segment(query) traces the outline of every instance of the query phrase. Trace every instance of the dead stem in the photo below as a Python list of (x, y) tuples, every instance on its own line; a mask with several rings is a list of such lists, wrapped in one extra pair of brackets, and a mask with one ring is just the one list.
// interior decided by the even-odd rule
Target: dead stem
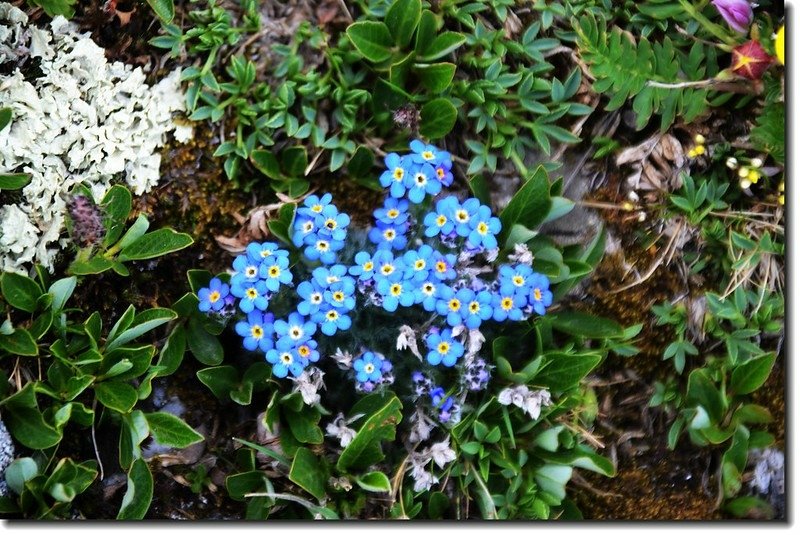
[(670, 238), (669, 242), (658, 259), (654, 261), (645, 274), (632, 282), (616, 289), (608, 291), (612, 294), (616, 294), (634, 287), (649, 279), (664, 262), (669, 262), (676, 249), (677, 238), (684, 228), (685, 222), (681, 221)]

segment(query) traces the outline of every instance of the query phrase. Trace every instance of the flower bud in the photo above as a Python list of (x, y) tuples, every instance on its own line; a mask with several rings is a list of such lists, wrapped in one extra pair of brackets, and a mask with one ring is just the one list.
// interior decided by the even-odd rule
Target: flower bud
[(746, 34), (753, 19), (753, 10), (748, 0), (712, 0), (712, 4), (716, 7), (720, 14), (733, 30), (739, 33)]
[(731, 71), (735, 74), (753, 80), (759, 80), (772, 62), (772, 58), (764, 49), (758, 41), (752, 40), (733, 49), (732, 55)]

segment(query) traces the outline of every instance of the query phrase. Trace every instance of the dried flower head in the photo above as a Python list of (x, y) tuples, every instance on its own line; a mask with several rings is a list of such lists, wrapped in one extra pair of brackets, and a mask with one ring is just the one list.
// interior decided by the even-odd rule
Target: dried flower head
[(105, 229), (103, 225), (103, 217), (98, 207), (87, 197), (79, 194), (71, 197), (67, 202), (67, 207), (72, 223), (72, 240), (81, 247), (91, 246), (100, 242), (105, 234)]

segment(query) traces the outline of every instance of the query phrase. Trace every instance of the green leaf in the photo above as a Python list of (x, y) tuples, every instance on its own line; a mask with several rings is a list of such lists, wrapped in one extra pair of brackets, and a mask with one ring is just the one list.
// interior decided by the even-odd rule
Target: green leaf
[(54, 468), (52, 473), (43, 486), (46, 492), (57, 501), (66, 503), (70, 502), (79, 494), (85, 491), (91, 484), (98, 474), (95, 461), (87, 461), (80, 463), (76, 463), (69, 458), (62, 458)]
[(368, 60), (377, 63), (385, 61), (391, 57), (391, 48), (393, 44), (392, 34), (384, 22), (366, 21), (352, 23), (346, 31), (348, 37), (357, 50)]
[(118, 258), (121, 261), (150, 259), (183, 249), (191, 245), (194, 241), (190, 235), (184, 233), (180, 233), (168, 228), (164, 228), (146, 234), (141, 237), (123, 249)]
[(298, 485), (319, 500), (323, 500), (326, 496), (324, 475), (320, 468), (317, 456), (306, 448), (302, 447), (297, 450), (289, 474), (289, 479)]
[(131, 325), (122, 331), (114, 333), (113, 338), (110, 334), (106, 346), (106, 350), (109, 351), (119, 347), (160, 326), (178, 317), (177, 313), (168, 308), (155, 308), (143, 311), (136, 315)]
[(394, 440), (396, 428), (402, 417), (401, 409), (403, 404), (393, 394), (388, 400), (365, 421), (351, 442), (341, 454), (337, 463), (337, 468), (343, 472), (347, 472), (351, 469), (363, 468), (381, 461), (384, 457), (379, 443), (383, 440)]
[(31, 457), (21, 457), (14, 460), (5, 467), (4, 478), (9, 488), (19, 495), (23, 493), (25, 483), (37, 476), (39, 471), (36, 463)]
[[(0, 109), (0, 132), (4, 129), (11, 123), (13, 112), (12, 108), (5, 107)], [(5, 188), (0, 188), (1, 189), (7, 189)]]
[(537, 483), (542, 490), (551, 494), (562, 501), (566, 496), (565, 488), (567, 483), (570, 479), (572, 474), (572, 467), (563, 465), (546, 464), (536, 470), (534, 477)]
[(63, 278), (56, 281), (49, 288), (48, 292), (52, 297), (52, 301), (51, 306), (54, 311), (59, 311), (63, 309), (67, 301), (73, 293), (77, 283), (77, 278), (73, 276), (74, 277)]
[(228, 401), (230, 392), (239, 384), (239, 374), (235, 367), (228, 365), (201, 369), (196, 374), (199, 380), (211, 390), (215, 397), (221, 401)]
[(34, 280), (26, 276), (13, 272), (4, 272), (0, 278), (0, 289), (6, 301), (13, 307), (23, 311), (33, 313), (36, 309), (37, 301), (42, 295), (42, 290)]
[(356, 478), (356, 483), (363, 489), (369, 492), (386, 493), (391, 491), (391, 484), (388, 478), (383, 472), (373, 471)]
[(142, 458), (134, 460), (128, 473), (126, 492), (123, 497), (120, 510), (116, 519), (123, 520), (143, 519), (148, 511), (152, 500), (154, 483), (152, 475), (147, 464)]
[(431, 140), (440, 139), (449, 133), (453, 128), (457, 119), (457, 111), (454, 105), (446, 98), (441, 97), (430, 101), (423, 106), (420, 111), (420, 134), (425, 137)]
[(514, 196), (500, 215), (503, 231), (500, 243), (504, 243), (508, 233), (516, 223), (528, 229), (535, 230), (545, 219), (549, 213), (551, 204), (550, 193), (550, 185), (547, 173), (543, 166), (539, 166), (534, 173)]
[(16, 328), (11, 334), (7, 335), (0, 334), (0, 349), (7, 351), (10, 355), (25, 356), (38, 356), (39, 352), (38, 346), (34, 338), (29, 331), (23, 328)]
[(175, 14), (175, 10), (173, 0), (146, 0), (161, 21), (166, 24), (172, 22)]
[(616, 474), (616, 469), (610, 460), (596, 453), (587, 447), (578, 445), (574, 450), (552, 453), (542, 453), (542, 458), (546, 461), (561, 464), (567, 464), (571, 466), (586, 469), (613, 478)]
[(448, 54), (456, 49), (466, 42), (466, 36), (460, 33), (451, 31), (447, 31), (436, 36), (432, 43), (428, 46), (420, 58), (423, 61), (430, 61), (438, 59)]
[(144, 214), (140, 214), (119, 241), (118, 246), (122, 250), (143, 236), (149, 228), (150, 222)]
[(451, 63), (437, 63), (433, 64), (423, 64), (414, 66), (414, 72), (418, 75), (421, 82), (431, 93), (436, 94), (443, 92), (449, 87), (453, 79), (456, 69), (456, 65)]
[(752, 359), (734, 368), (731, 377), (730, 389), (732, 394), (748, 394), (753, 392), (762, 386), (766, 381), (772, 369), (776, 359), (776, 354), (770, 353)]
[(101, 256), (96, 256), (86, 261), (82, 261), (76, 260), (69, 265), (68, 273), (81, 276), (98, 274), (108, 270), (114, 266), (114, 262)]
[(410, 42), (419, 23), (421, 16), (421, 0), (396, 0), (390, 7), (385, 16), (384, 21), (398, 47), (405, 48)]
[(30, 183), (31, 179), (31, 175), (24, 173), (13, 173), (9, 174), (3, 173), (0, 176), (0, 191), (5, 190), (16, 190), (21, 189)]
[(535, 378), (535, 382), (556, 391), (565, 391), (575, 386), (602, 361), (602, 356), (595, 353), (572, 354), (566, 353), (546, 353), (545, 358), (545, 363), (542, 369)]
[(433, 519), (442, 519), (449, 508), (451, 502), (445, 493), (439, 491), (435, 491), (430, 493), (430, 497), (428, 503), (428, 518)]
[(197, 360), (208, 366), (214, 366), (218, 365), (223, 361), (224, 355), (223, 347), (218, 338), (205, 330), (201, 322), (197, 318), (193, 317), (189, 321), (187, 327), (187, 341), (190, 350)]
[(553, 328), (565, 333), (594, 339), (609, 338), (617, 338), (623, 336), (624, 332), (623, 327), (613, 320), (577, 311), (567, 311), (551, 314)]
[(132, 207), (132, 194), (127, 188), (121, 185), (114, 185), (106, 194), (102, 200), (101, 204), (105, 207), (105, 212), (104, 225), (106, 233), (104, 237), (103, 244), (107, 247), (117, 242), (124, 231), (124, 227)]
[(687, 392), (685, 406), (690, 407), (697, 405), (704, 408), (715, 424), (721, 421), (726, 407), (721, 393), (716, 387), (708, 371), (704, 368), (692, 370), (689, 376), (687, 386)]
[(283, 178), (280, 168), (280, 164), (276, 156), (270, 151), (262, 149), (256, 149), (251, 152), (250, 159), (254, 166), (265, 175), (275, 180), (279, 180)]
[(324, 439), (322, 431), (318, 425), (321, 415), (316, 409), (304, 410), (287, 416), (287, 420), (292, 434), (296, 438), (298, 442), (308, 444), (321, 444)]
[(3, 420), (14, 438), (23, 445), (32, 449), (47, 449), (57, 444), (62, 438), (61, 433), (45, 421), (43, 416), (39, 409), (34, 389), (34, 383), (30, 382), (14, 395), (2, 400)]
[(186, 332), (183, 324), (179, 323), (170, 334), (160, 352), (159, 359), (156, 366), (163, 368), (157, 373), (157, 377), (165, 377), (173, 374), (179, 368), (186, 350)]
[(767, 502), (760, 498), (753, 496), (741, 496), (727, 502), (724, 506), (724, 510), (736, 517), (757, 520), (768, 520), (774, 518), (775, 512), (772, 506)]
[(138, 397), (135, 389), (130, 385), (126, 383), (118, 381), (100, 382), (94, 386), (94, 391), (98, 401), (107, 407), (121, 413), (127, 413), (131, 411), (137, 402)]
[(143, 413), (146, 419), (151, 432), (156, 441), (165, 446), (177, 448), (181, 449), (204, 440), (203, 436), (179, 418), (171, 414), (164, 412), (157, 412), (155, 413)]
[(67, 19), (71, 19), (74, 14), (74, 10), (71, 6), (78, 0), (36, 0), (35, 3), (41, 6), (45, 13), (52, 18), (58, 15), (62, 15)]

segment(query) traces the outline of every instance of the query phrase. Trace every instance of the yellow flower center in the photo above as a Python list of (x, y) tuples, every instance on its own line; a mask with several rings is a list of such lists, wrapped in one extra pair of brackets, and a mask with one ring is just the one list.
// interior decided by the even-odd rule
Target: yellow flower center
[(330, 218), (331, 219), (326, 220), (325, 225), (328, 229), (332, 230), (336, 229), (337, 225), (336, 221), (334, 219)]
[(442, 215), (439, 215), (436, 219), (436, 224), (441, 227), (442, 226), (444, 226), (447, 222), (447, 220), (446, 216)]
[(372, 271), (374, 266), (374, 265), (372, 261), (367, 261), (362, 266), (364, 271)]
[(426, 160), (430, 160), (434, 159), (435, 156), (433, 152), (431, 151), (423, 151), (421, 154), (422, 158)]
[(436, 268), (437, 272), (441, 273), (445, 273), (447, 270), (447, 265), (444, 261), (440, 261), (436, 263)]
[(384, 236), (387, 241), (391, 241), (392, 240), (396, 237), (396, 232), (392, 229), (388, 229), (384, 231)]
[(293, 327), (290, 331), (290, 337), (294, 339), (299, 339), (302, 335), (302, 331), (301, 329), (297, 327)]
[(317, 304), (321, 302), (322, 300), (322, 295), (318, 293), (312, 293), (310, 297), (312, 303)]
[(399, 182), (403, 179), (404, 175), (405, 172), (403, 168), (399, 167), (398, 167), (394, 169), (393, 175), (394, 179)]
[(402, 294), (402, 286), (399, 284), (394, 284), (390, 287), (390, 291), (391, 295), (396, 297)]
[(261, 326), (256, 325), (251, 328), (251, 336), (257, 340), (262, 338), (264, 334), (264, 332)]
[(449, 352), (450, 348), (450, 344), (446, 342), (442, 342), (438, 345), (437, 350), (440, 354), (445, 355)]
[(392, 264), (386, 264), (382, 266), (381, 271), (384, 275), (389, 275), (394, 272), (395, 268)]
[(423, 293), (427, 295), (433, 295), (434, 292), (435, 294), (435, 288), (433, 284), (427, 283), (422, 287), (422, 289)]
[(456, 219), (460, 222), (465, 222), (469, 220), (469, 215), (467, 211), (463, 210), (458, 210), (456, 213)]
[(520, 276), (521, 275), (517, 275), (512, 278), (512, 280), (513, 284), (519, 287), (523, 285), (525, 281), (524, 277)]
[(245, 271), (246, 277), (248, 278), (252, 278), (256, 276), (257, 274), (257, 268), (253, 266), (248, 266)]
[(415, 176), (415, 181), (417, 185), (422, 186), (426, 184), (427, 182), (427, 177), (422, 173), (417, 173)]
[(343, 293), (343, 292), (338, 291), (340, 292), (334, 292), (333, 295), (333, 299), (337, 301), (343, 301), (345, 297)]
[(212, 291), (209, 295), (208, 300), (209, 298), (209, 302), (214, 303), (218, 301), (221, 297), (221, 296), (220, 292), (216, 291)]
[(370, 363), (364, 365), (364, 372), (368, 373), (366, 374), (371, 374), (375, 369), (374, 365)]
[(501, 300), (501, 307), (505, 310), (507, 311), (512, 309), (513, 307), (513, 299), (509, 297), (506, 297)]
[(331, 310), (327, 312), (326, 317), (329, 321), (335, 321), (339, 316), (337, 312), (333, 310)]
[(251, 287), (246, 290), (246, 294), (248, 298), (253, 299), (254, 299), (258, 296), (258, 292), (255, 288)]
[(321, 213), (323, 209), (323, 206), (320, 204), (316, 204), (311, 207), (311, 210), (316, 213)]
[(328, 250), (329, 246), (328, 242), (323, 240), (321, 240), (317, 242), (316, 247), (318, 250), (323, 252)]
[(459, 300), (455, 298), (453, 298), (448, 302), (448, 306), (451, 310), (455, 312), (461, 309), (461, 304)]
[(268, 273), (270, 277), (274, 278), (278, 277), (281, 273), (280, 267), (276, 266), (271, 266), (268, 271)]
[(437, 175), (439, 178), (443, 178), (445, 174), (445, 172), (443, 168), (437, 168), (436, 171)]
[(309, 347), (305, 345), (301, 345), (298, 349), (298, 354), (303, 357), (307, 357), (310, 353), (311, 352)]
[(535, 288), (533, 291), (533, 295), (535, 300), (538, 301), (540, 301), (542, 297), (542, 294), (540, 289), (539, 288)]
[(489, 229), (487, 224), (484, 222), (480, 222), (477, 226), (477, 230), (479, 234), (484, 235), (488, 232)]
[[(260, 254), (261, 257), (262, 255), (262, 258), (265, 258), (272, 255), (272, 251), (268, 249), (261, 249)], [(312, 225), (313, 227), (313, 222)]]
[(387, 216), (392, 219), (393, 219), (399, 216), (399, 211), (395, 209), (391, 209), (387, 211)]
[(470, 302), (469, 309), (472, 314), (477, 313), (480, 309), (480, 304), (476, 301)]
[(288, 365), (292, 363), (293, 362), (293, 358), (291, 354), (292, 353), (285, 352), (280, 355), (280, 359), (283, 364)]
[(417, 259), (413, 267), (417, 270), (421, 270), (425, 268), (426, 267), (426, 263), (424, 259)]
[(339, 278), (333, 275), (329, 275), (326, 279), (327, 284), (329, 284), (329, 285), (339, 281)]

